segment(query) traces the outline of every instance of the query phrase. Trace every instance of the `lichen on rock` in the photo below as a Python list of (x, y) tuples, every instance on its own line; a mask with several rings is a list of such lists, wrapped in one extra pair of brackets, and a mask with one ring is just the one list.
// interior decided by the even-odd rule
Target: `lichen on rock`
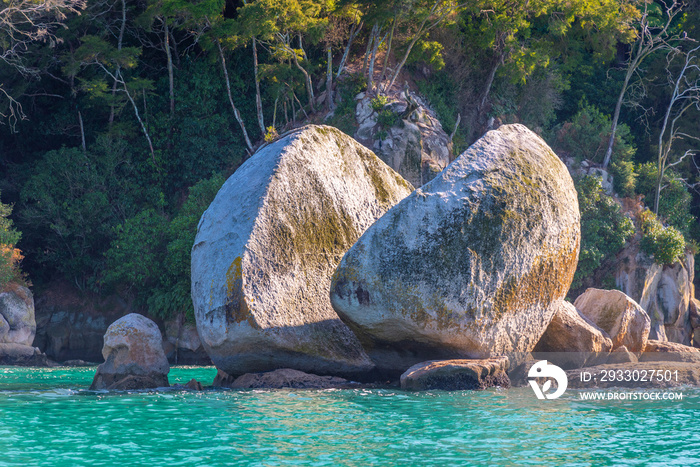
[(552, 318), (555, 303), (566, 295), (577, 264), (580, 238), (580, 221), (576, 192), (566, 167), (540, 138), (522, 125), (508, 125), (486, 134), (433, 180), (408, 196), (372, 226), (346, 254), (336, 272), (331, 290), (331, 300), (336, 311), (357, 334), (377, 365), (390, 370), (399, 370), (422, 360), (465, 357), (476, 358), (532, 350)]
[(331, 306), (328, 294), (332, 274), (343, 255), (372, 223), (413, 190), (408, 183), (367, 149), (335, 128), (311, 125), (300, 129), (259, 150), (228, 179), (200, 221), (192, 255), (192, 294), (198, 331), (203, 344), (216, 366), (230, 375), (267, 371), (286, 367), (319, 374), (352, 374), (371, 370), (372, 364), (355, 336), (338, 318)]

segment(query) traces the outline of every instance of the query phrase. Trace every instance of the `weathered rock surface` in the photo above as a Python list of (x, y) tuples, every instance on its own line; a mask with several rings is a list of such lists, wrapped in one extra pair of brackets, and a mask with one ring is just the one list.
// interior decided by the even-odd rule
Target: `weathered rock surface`
[(0, 343), (0, 365), (32, 366), (41, 367), (47, 367), (56, 366), (57, 364), (51, 360), (44, 354), (38, 348), (26, 345), (13, 343)]
[(332, 309), (328, 295), (332, 274), (344, 253), (376, 219), (412, 191), (412, 187), (367, 149), (335, 128), (320, 126), (306, 126), (259, 150), (229, 178), (201, 219), (192, 253), (192, 293), (198, 332), (204, 346), (216, 366), (231, 375), (290, 367), (320, 374), (353, 374), (370, 370), (373, 366), (357, 339)]
[[(363, 93), (357, 96), (356, 117), (358, 128), (355, 134), (356, 139), (375, 151), (376, 155), (415, 186), (421, 186), (434, 178), (452, 159), (452, 142), (440, 123), (435, 113), (420, 97), (409, 91), (407, 96), (406, 91), (388, 96), (388, 102), (377, 112), (372, 106), (373, 96)], [(379, 111), (394, 115), (394, 124), (387, 129), (379, 123)]]
[(486, 134), (433, 180), (407, 197), (369, 228), (344, 257), (336, 272), (331, 290), (332, 306), (358, 336), (379, 368), (396, 372), (421, 361), (454, 358), (480, 358), (517, 352), (530, 352), (541, 337), (570, 285), (578, 260), (580, 226), (577, 196), (571, 178), (562, 162), (539, 137), (522, 125), (507, 125)]
[(332, 388), (347, 387), (352, 384), (343, 378), (332, 376), (320, 376), (299, 371), (292, 369), (286, 368), (269, 372), (244, 374), (226, 386), (235, 389), (281, 389), (285, 388), (304, 389), (323, 389)]
[(700, 350), (696, 348), (683, 345), (678, 343), (649, 340), (644, 352), (639, 357), (639, 362), (658, 361), (695, 362), (700, 364)]
[[(668, 362), (643, 362), (637, 363), (627, 363), (599, 365), (579, 370), (570, 370), (566, 372), (568, 380), (568, 389), (575, 389), (611, 388), (615, 387), (649, 389), (665, 389), (688, 385), (693, 386), (700, 386), (700, 366), (696, 363), (666, 361)], [(635, 381), (632, 376), (625, 382), (625, 376), (628, 370), (632, 375), (635, 371), (646, 376), (646, 381)], [(614, 371), (622, 378), (601, 378), (604, 371), (609, 372)], [(581, 372), (588, 372), (593, 376), (589, 382), (581, 379)]]
[(624, 345), (630, 352), (639, 352), (644, 351), (649, 334), (651, 322), (649, 317), (639, 304), (623, 293), (617, 290), (606, 290), (590, 288), (575, 300), (574, 305), (584, 315), (609, 335), (612, 340), (614, 348)]
[(693, 330), (690, 320), (691, 302), (693, 298), (694, 256), (688, 252), (683, 259), (671, 265), (660, 266), (639, 250), (639, 242), (632, 242), (618, 256), (618, 264), (613, 272), (617, 287), (634, 300), (646, 311), (651, 320), (650, 339), (675, 342), (691, 346)]
[(36, 313), (37, 331), (34, 345), (38, 347), (52, 359), (61, 362), (72, 360), (83, 360), (91, 362), (103, 362), (102, 352), (104, 336), (110, 324), (131, 312), (133, 308), (130, 303), (117, 295), (110, 295), (103, 297), (88, 291), (80, 291), (68, 283), (59, 281), (52, 284), (36, 296)]
[(510, 381), (506, 372), (509, 366), (508, 357), (493, 357), (486, 359), (461, 359), (423, 362), (413, 366), (401, 375), (400, 381), (402, 389), (421, 390), (441, 389), (446, 390), (480, 390), (496, 386), (507, 388), (510, 387)]
[(614, 350), (608, 357), (605, 364), (612, 364), (633, 363), (637, 363), (638, 359), (636, 355), (632, 353), (623, 345)]
[(605, 357), (612, 349), (612, 341), (606, 332), (602, 330), (577, 310), (571, 303), (562, 301), (545, 332), (533, 350), (534, 358), (540, 360), (548, 360), (564, 369), (579, 368), (600, 360)]
[(18, 344), (31, 347), (35, 338), (36, 328), (34, 302), (32, 293), (28, 288), (15, 284), (8, 284), (6, 292), (0, 293), (0, 343), (14, 344)]
[(203, 346), (199, 337), (195, 324), (191, 323), (185, 322), (183, 316), (181, 315), (174, 319), (164, 322), (165, 332), (163, 341), (164, 351), (169, 362), (176, 365), (211, 365), (212, 363)]
[(105, 362), (98, 366), (91, 388), (95, 390), (105, 389), (112, 390), (142, 389), (169, 386), (167, 375), (170, 367), (163, 351), (162, 337), (157, 325), (151, 320), (141, 315), (132, 313), (123, 317), (110, 325), (104, 337), (103, 355)]

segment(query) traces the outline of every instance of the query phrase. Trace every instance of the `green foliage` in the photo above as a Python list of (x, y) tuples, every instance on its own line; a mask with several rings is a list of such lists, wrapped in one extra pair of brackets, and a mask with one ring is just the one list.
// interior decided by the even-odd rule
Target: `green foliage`
[(581, 214), (581, 246), (578, 265), (571, 288), (576, 289), (581, 287), (585, 278), (590, 277), (603, 262), (617, 253), (634, 233), (634, 226), (632, 221), (620, 212), (620, 206), (610, 197), (604, 194), (600, 179), (590, 176), (585, 176), (576, 181), (576, 188), (578, 193), (579, 207)]
[(96, 289), (99, 285), (97, 281), (103, 267), (103, 253), (110, 241), (112, 229), (133, 212), (140, 193), (145, 191), (132, 182), (133, 167), (126, 142), (101, 138), (93, 150), (86, 153), (77, 148), (66, 148), (49, 152), (33, 167), (32, 175), (22, 189), (20, 221), (26, 232), (25, 252), (44, 269), (59, 272), (81, 286)]
[(686, 244), (684, 237), (677, 229), (671, 226), (664, 227), (661, 223), (651, 211), (647, 210), (640, 214), (639, 221), (643, 236), (640, 244), (641, 248), (647, 255), (652, 256), (655, 262), (660, 265), (671, 264), (682, 257), (685, 250)]
[(615, 160), (610, 167), (613, 178), (613, 187), (616, 193), (624, 197), (632, 197), (635, 193), (637, 175), (634, 170), (634, 163), (630, 161), (619, 160)]
[[(664, 176), (663, 187), (659, 201), (659, 217), (682, 233), (686, 238), (690, 238), (693, 233), (693, 227), (697, 224), (697, 220), (691, 213), (692, 197), (679, 178), (678, 174), (672, 171), (667, 171)], [(637, 192), (643, 195), (647, 205), (652, 207), (655, 196), (658, 173), (656, 164), (650, 162), (637, 165), (638, 180), (637, 185)]]
[[(567, 122), (560, 126), (556, 132), (554, 144), (555, 150), (565, 152), (574, 157), (579, 161), (586, 159), (596, 163), (602, 163), (610, 135), (611, 120), (609, 116), (605, 115), (596, 108), (583, 102), (582, 108), (573, 118), (571, 122)], [(628, 161), (634, 154), (636, 150), (630, 141), (630, 131), (628, 125), (620, 124), (617, 131), (613, 148), (613, 160), (620, 161)]]
[(146, 305), (150, 314), (163, 318), (173, 317), (181, 313), (192, 319), (193, 311), (190, 295), (190, 254), (199, 220), (224, 182), (224, 178), (219, 174), (208, 179), (202, 180), (190, 188), (189, 195), (175, 217), (170, 220), (164, 213), (152, 208), (145, 209), (115, 228), (115, 237), (105, 255), (107, 264), (104, 282), (114, 287), (124, 286), (135, 290), (140, 303)]
[(267, 130), (266, 134), (265, 135), (264, 140), (266, 143), (270, 143), (274, 141), (278, 138), (279, 138), (279, 134), (274, 126), (268, 126), (266, 130)]
[(3, 204), (0, 200), (0, 292), (8, 282), (14, 281), (23, 282), (22, 274), (17, 263), (22, 259), (19, 250), (15, 248), (17, 243), (21, 237), (21, 233), (14, 229), (13, 222), (9, 217), (12, 212), (12, 205)]
[(377, 112), (381, 111), (384, 107), (389, 101), (386, 95), (379, 95), (378, 96), (372, 99), (371, 98), (370, 104), (373, 110)]

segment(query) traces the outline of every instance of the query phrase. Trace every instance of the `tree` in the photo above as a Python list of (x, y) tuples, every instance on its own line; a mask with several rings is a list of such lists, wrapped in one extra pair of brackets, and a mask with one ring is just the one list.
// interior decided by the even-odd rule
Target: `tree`
[(627, 61), (625, 77), (616, 104), (612, 120), (609, 140), (603, 163), (603, 168), (607, 167), (610, 162), (622, 104), (630, 83), (632, 76), (637, 73), (645, 59), (656, 52), (673, 48), (670, 42), (676, 42), (681, 39), (681, 35), (673, 30), (672, 23), (681, 11), (682, 5), (675, 0), (668, 2), (661, 0), (662, 8), (657, 4), (649, 4), (644, 1), (644, 8), (636, 26), (637, 30), (637, 37), (632, 47)]
[(8, 218), (12, 212), (12, 205), (3, 204), (0, 200), (0, 292), (8, 282), (22, 278), (18, 266), (19, 262), (22, 258), (20, 251), (15, 247), (22, 235), (14, 229), (13, 222)]
[[(685, 53), (675, 48), (669, 55), (667, 67), (668, 79), (673, 90), (667, 106), (658, 140), (657, 169), (658, 170), (654, 206), (654, 213), (658, 215), (660, 194), (663, 189), (664, 176), (667, 169), (680, 164), (686, 157), (696, 154), (697, 150), (691, 149), (687, 150), (672, 163), (671, 159), (673, 143), (679, 139), (690, 139), (700, 143), (700, 135), (688, 133), (681, 128), (682, 119), (690, 109), (700, 110), (700, 46), (698, 46)], [(672, 63), (677, 56), (681, 57), (681, 69), (675, 77), (672, 71)]]
[[(53, 45), (60, 41), (55, 34), (56, 29), (63, 26), (68, 14), (79, 14), (86, 5), (86, 0), (2, 0), (0, 8), (0, 60), (21, 74), (25, 79), (35, 77), (40, 73), (38, 69), (27, 64), (25, 60), (25, 55), (29, 48), (30, 44), (38, 42)], [(1, 118), (7, 119), (12, 130), (17, 121), (26, 118), (22, 108), (12, 90), (6, 89), (4, 83), (0, 83), (0, 93), (6, 100), (7, 109), (0, 113)]]

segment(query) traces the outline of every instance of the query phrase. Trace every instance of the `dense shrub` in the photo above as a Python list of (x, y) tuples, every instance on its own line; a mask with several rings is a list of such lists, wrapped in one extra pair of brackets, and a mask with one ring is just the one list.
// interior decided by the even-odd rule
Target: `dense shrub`
[(583, 280), (591, 275), (601, 265), (603, 261), (617, 253), (634, 233), (634, 225), (630, 219), (620, 212), (620, 206), (610, 197), (604, 194), (600, 179), (592, 176), (585, 176), (576, 181), (576, 188), (578, 193), (579, 207), (581, 214), (581, 246), (578, 265), (572, 285), (572, 289), (580, 288), (583, 284)]
[(150, 314), (164, 318), (170, 317), (182, 313), (192, 320), (193, 312), (190, 296), (190, 251), (193, 245), (199, 220), (224, 182), (224, 178), (220, 174), (199, 182), (190, 188), (188, 197), (174, 218), (170, 221), (164, 213), (151, 208), (144, 210), (117, 227), (115, 237), (106, 253), (107, 263), (105, 282), (113, 286), (125, 286), (134, 290), (140, 303), (146, 306)]
[(641, 249), (648, 255), (653, 257), (655, 262), (661, 265), (670, 264), (681, 258), (685, 250), (686, 243), (682, 234), (675, 228), (671, 226), (664, 227), (661, 223), (651, 211), (647, 210), (640, 214), (639, 221), (643, 236), (641, 242)]
[[(602, 164), (609, 140), (611, 122), (609, 116), (605, 115), (596, 108), (585, 103), (570, 122), (566, 122), (557, 129), (553, 146), (557, 152), (562, 151), (567, 153), (580, 161), (585, 159)], [(628, 161), (636, 151), (630, 142), (631, 138), (629, 127), (624, 124), (620, 124), (617, 130), (613, 150), (612, 161)]]
[[(658, 216), (670, 225), (674, 227), (686, 237), (690, 238), (694, 226), (697, 222), (691, 211), (692, 197), (680, 180), (678, 175), (672, 171), (667, 171), (664, 176), (663, 187), (659, 201)], [(638, 175), (637, 186), (637, 192), (644, 195), (645, 203), (649, 208), (653, 208), (656, 191), (657, 177), (658, 172), (655, 163), (640, 164), (635, 168)]]
[(613, 187), (615, 192), (621, 196), (626, 197), (630, 197), (634, 196), (635, 192), (637, 175), (634, 169), (634, 163), (630, 161), (619, 160), (612, 163), (610, 167), (610, 171), (613, 178)]

